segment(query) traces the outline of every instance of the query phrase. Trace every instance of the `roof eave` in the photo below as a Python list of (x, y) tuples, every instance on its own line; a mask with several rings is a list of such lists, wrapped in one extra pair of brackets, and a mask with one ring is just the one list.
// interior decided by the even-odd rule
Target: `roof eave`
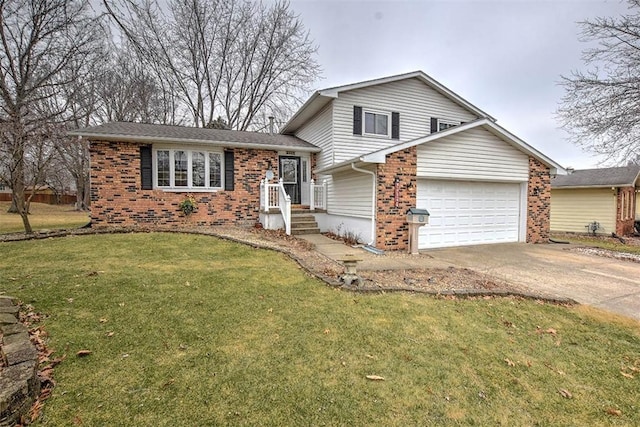
[(96, 141), (118, 141), (138, 143), (158, 143), (181, 144), (210, 145), (226, 148), (237, 148), (262, 149), (280, 151), (284, 150), (306, 152), (319, 152), (322, 150), (318, 147), (310, 147), (292, 146), (273, 144), (261, 144), (226, 141), (205, 140), (185, 138), (176, 138), (141, 136), (136, 136), (120, 134), (114, 134), (86, 133), (79, 131), (70, 131), (67, 135), (80, 136), (86, 139)]

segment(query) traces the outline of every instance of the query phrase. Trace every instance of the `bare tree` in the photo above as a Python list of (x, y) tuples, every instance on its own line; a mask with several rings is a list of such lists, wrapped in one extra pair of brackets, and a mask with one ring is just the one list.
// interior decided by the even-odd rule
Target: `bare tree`
[(564, 128), (569, 131), (574, 143), (592, 152), (605, 155), (608, 160), (623, 164), (636, 157), (640, 149), (640, 0), (629, 0), (629, 14), (617, 17), (602, 17), (580, 23), (582, 28), (581, 39), (586, 42), (596, 43), (594, 47), (586, 49), (583, 53), (583, 61), (590, 68), (586, 71), (575, 71), (568, 77), (562, 77), (561, 84), (566, 90), (557, 114)]
[(26, 191), (28, 187), (34, 189), (44, 181), (44, 173), (54, 151), (51, 144), (58, 139), (61, 127), (56, 124), (65, 118), (68, 105), (61, 96), (63, 88), (82, 76), (82, 66), (93, 54), (100, 31), (96, 31), (96, 20), (89, 14), (89, 2), (77, 0), (0, 0), (0, 130), (2, 145), (0, 149), (0, 170), (5, 171), (7, 176), (1, 178), (11, 185), (13, 203), (21, 216), (26, 233), (32, 232), (28, 217), (29, 205), (33, 192), (28, 197)]
[(172, 0), (163, 9), (156, 0), (103, 0), (105, 7), (135, 49), (141, 63), (155, 74), (157, 81), (162, 82), (164, 89), (174, 90), (186, 112), (190, 115), (192, 124), (201, 127), (212, 126), (218, 116), (222, 116), (229, 128), (241, 130), (252, 128), (260, 117), (274, 115), (289, 115), (298, 104), (321, 72), (315, 58), (316, 48), (298, 17), (291, 10), (287, 1), (278, 1), (270, 5), (243, 0)]

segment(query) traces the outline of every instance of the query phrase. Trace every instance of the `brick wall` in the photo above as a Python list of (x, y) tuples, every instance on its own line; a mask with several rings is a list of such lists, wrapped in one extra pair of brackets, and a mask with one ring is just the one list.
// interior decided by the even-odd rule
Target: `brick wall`
[(537, 160), (529, 156), (529, 177), (527, 193), (527, 226), (526, 241), (529, 243), (548, 243), (550, 227), (550, 200), (551, 196), (550, 175), (549, 168)]
[[(406, 250), (408, 246), (408, 225), (406, 221), (406, 213), (409, 208), (416, 206), (417, 188), (417, 151), (415, 146), (386, 156), (386, 163), (377, 165), (377, 191), (376, 210), (377, 216), (376, 247), (385, 250)], [(398, 190), (398, 199), (396, 202), (396, 178)]]
[[(91, 215), (93, 227), (154, 225), (162, 226), (221, 225), (225, 224), (254, 225), (259, 216), (259, 183), (269, 162), (273, 165), (278, 165), (278, 156), (276, 151), (239, 149), (234, 149), (235, 181), (234, 191), (200, 192), (168, 192), (161, 190), (141, 190), (139, 143), (91, 141)], [(179, 203), (185, 199), (189, 195), (193, 195), (197, 203), (197, 211), (186, 217), (178, 208)]]
[[(619, 189), (616, 202), (616, 234), (623, 236), (633, 234), (634, 230), (635, 212), (635, 187), (624, 187)], [(624, 206), (624, 201), (625, 195), (628, 201), (627, 202), (630, 206), (630, 210), (625, 211)]]

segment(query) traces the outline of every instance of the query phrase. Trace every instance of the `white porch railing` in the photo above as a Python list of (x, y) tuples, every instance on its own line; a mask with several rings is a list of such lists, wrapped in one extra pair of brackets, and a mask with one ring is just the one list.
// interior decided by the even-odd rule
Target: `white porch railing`
[(268, 213), (270, 209), (279, 209), (285, 226), (285, 231), (287, 235), (291, 235), (291, 201), (290, 196), (286, 194), (282, 180), (281, 178), (277, 184), (270, 184), (264, 178), (260, 184), (260, 208), (263, 212)]
[(322, 184), (315, 184), (315, 180), (311, 178), (310, 185), (310, 193), (311, 197), (310, 204), (310, 210), (313, 211), (316, 209), (326, 210), (327, 206), (327, 200), (326, 181), (323, 181)]

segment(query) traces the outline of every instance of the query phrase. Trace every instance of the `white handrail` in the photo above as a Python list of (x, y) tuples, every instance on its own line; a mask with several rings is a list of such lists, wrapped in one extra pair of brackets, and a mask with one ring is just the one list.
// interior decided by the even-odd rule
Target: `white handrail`
[(285, 191), (282, 179), (281, 178), (277, 184), (271, 184), (264, 178), (260, 183), (260, 208), (263, 212), (268, 213), (270, 209), (279, 209), (285, 226), (285, 231), (287, 235), (291, 235), (291, 200), (289, 195)]
[(316, 209), (326, 210), (326, 181), (319, 185), (315, 184), (315, 180), (311, 178), (310, 185), (310, 191), (311, 197), (310, 206), (310, 210), (313, 211)]
[(278, 185), (279, 191), (280, 200), (285, 201), (280, 207), (281, 214), (284, 222), (285, 228), (285, 232), (287, 235), (291, 235), (291, 199), (289, 195), (285, 191), (282, 178), (281, 178)]

